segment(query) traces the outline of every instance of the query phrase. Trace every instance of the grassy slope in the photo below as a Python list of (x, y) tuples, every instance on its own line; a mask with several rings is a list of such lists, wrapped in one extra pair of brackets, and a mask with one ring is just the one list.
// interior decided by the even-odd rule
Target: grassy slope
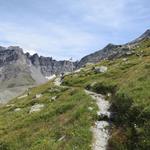
[[(65, 88), (56, 87), (50, 82), (30, 90), (30, 95), (27, 97), (20, 100), (15, 99), (10, 102), (16, 105), (8, 107), (4, 106), (0, 109), (0, 149), (7, 150), (14, 150), (18, 149), (25, 150), (62, 150), (60, 149), (69, 150), (75, 149), (86, 150), (91, 149), (92, 135), (90, 128), (96, 118), (96, 114), (97, 106), (91, 98), (84, 93), (83, 88), (89, 88), (97, 92), (106, 94), (111, 91), (112, 95), (111, 100), (113, 112), (114, 111), (118, 114), (114, 117), (112, 131), (112, 137), (110, 140), (111, 149), (117, 150), (134, 149), (141, 149), (147, 150), (150, 145), (150, 134), (149, 130), (150, 124), (149, 118), (150, 114), (150, 50), (150, 40), (144, 40), (139, 46), (135, 48), (136, 54), (140, 55), (140, 57), (136, 55), (129, 56), (127, 61), (123, 61), (122, 58), (111, 61), (104, 61), (96, 65), (98, 66), (105, 65), (109, 68), (106, 73), (96, 73), (92, 70), (93, 66), (89, 66), (83, 69), (80, 73), (76, 73), (66, 76), (63, 84), (71, 86), (74, 88)], [(30, 107), (36, 103), (41, 103), (46, 105), (42, 111), (31, 114), (29, 114)], [(37, 93), (42, 93), (43, 97), (39, 99), (34, 98)], [(52, 96), (57, 96), (56, 101), (50, 101)], [(13, 111), (18, 107), (22, 108), (18, 113)], [(89, 106), (94, 107), (93, 111), (88, 110)], [(65, 139), (61, 141), (58, 140), (65, 135)], [(93, 83), (97, 83), (92, 86), (90, 85)]]
[[(0, 109), (0, 149), (5, 150), (14, 150), (18, 149), (23, 150), (64, 150), (77, 149), (86, 150), (90, 149), (92, 140), (92, 134), (90, 130), (90, 127), (94, 121), (94, 118), (96, 118), (96, 113), (97, 107), (91, 98), (85, 94), (82, 88), (62, 88), (56, 87), (50, 82), (35, 88), (31, 89), (29, 96), (20, 100), (14, 99), (10, 103), (16, 105), (8, 107), (4, 106)], [(34, 103), (45, 104), (45, 106), (42, 111), (29, 114), (29, 111), (32, 105), (36, 104)], [(37, 93), (42, 93), (44, 97), (37, 99), (34, 98)], [(18, 112), (14, 112), (14, 109), (19, 107), (22, 110)], [(51, 101), (52, 96), (57, 96), (56, 101)], [(92, 112), (88, 110), (89, 106), (95, 108)], [(62, 136), (66, 136), (64, 140), (60, 141), (59, 140)]]
[[(150, 124), (150, 40), (144, 40), (137, 46), (133, 48), (137, 54), (131, 56), (125, 61), (121, 58), (116, 60), (110, 61), (104, 61), (96, 65), (99, 66), (104, 65), (108, 67), (108, 72), (100, 74), (92, 72), (92, 65), (87, 68), (83, 69), (81, 73), (72, 75), (72, 77), (68, 76), (65, 78), (64, 83), (66, 85), (89, 88), (97, 92), (106, 94), (111, 91), (112, 95), (111, 100), (112, 106), (112, 110), (116, 112), (117, 115), (114, 116), (112, 132), (112, 137), (110, 140), (110, 149), (118, 150), (122, 150), (129, 149), (127, 150), (139, 149), (146, 150), (150, 148), (150, 130), (149, 132)], [(92, 83), (96, 83), (92, 87)]]

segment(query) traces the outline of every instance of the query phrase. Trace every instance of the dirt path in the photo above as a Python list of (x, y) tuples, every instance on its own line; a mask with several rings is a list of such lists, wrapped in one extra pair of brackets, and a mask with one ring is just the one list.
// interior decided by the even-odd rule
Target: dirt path
[[(109, 137), (109, 131), (108, 127), (110, 126), (109, 122), (102, 119), (100, 121), (96, 121), (95, 124), (94, 128), (93, 126), (92, 129), (93, 134), (94, 138), (93, 141), (92, 150), (106, 150), (107, 148), (108, 141)], [(94, 99), (96, 100), (99, 110), (97, 113), (99, 117), (104, 118), (104, 117), (109, 119), (110, 118), (110, 114), (109, 110), (110, 104), (108, 101), (106, 101), (103, 95), (99, 94), (89, 91), (86, 90), (84, 91)], [(54, 85), (59, 86), (61, 86), (61, 77), (60, 79), (59, 77), (54, 80)]]
[[(94, 128), (93, 126), (92, 129), (93, 134), (94, 138), (93, 141), (92, 150), (106, 150), (107, 148), (108, 141), (110, 134), (109, 136), (109, 131), (108, 127), (110, 126), (109, 122), (102, 119), (100, 121), (96, 121), (95, 124)], [(98, 117), (104, 118), (104, 117), (109, 119), (110, 115), (109, 109), (110, 105), (109, 102), (104, 99), (104, 98), (105, 97), (100, 94), (95, 93), (90, 91), (85, 90), (85, 92), (89, 95), (94, 99), (95, 99), (99, 108), (99, 111), (96, 113), (100, 116)]]

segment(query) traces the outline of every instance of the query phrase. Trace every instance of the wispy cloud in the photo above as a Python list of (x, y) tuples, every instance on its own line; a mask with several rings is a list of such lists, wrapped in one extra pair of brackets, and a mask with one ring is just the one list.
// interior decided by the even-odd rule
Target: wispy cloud
[(110, 42), (117, 43), (121, 43), (126, 42), (134, 38), (148, 28), (150, 23), (150, 10), (149, 8), (150, 4), (150, 0), (107, 0), (103, 1), (97, 0), (75, 0), (58, 0), (54, 1), (48, 0), (43, 1), (39, 0), (28, 0), (24, 1), (16, 0), (11, 1), (8, 0), (4, 1), (0, 1), (0, 15), (1, 19), (0, 28), (0, 45), (18, 45), (24, 48), (28, 51), (32, 53), (38, 52), (40, 55), (51, 56), (57, 59), (69, 59), (70, 57), (74, 57), (74, 59), (78, 59), (85, 55), (103, 47), (106, 43)]
[(79, 57), (80, 55), (82, 56), (86, 53), (83, 51), (86, 46), (87, 50), (91, 45), (91, 44), (95, 42), (96, 38), (92, 36), (86, 32), (81, 31), (77, 29), (68, 29), (65, 27), (57, 25), (58, 24), (47, 23), (44, 26), (43, 30), (38, 32), (38, 29), (33, 28), (27, 28), (21, 27), (16, 24), (7, 23), (5, 24), (0, 23), (0, 32), (1, 34), (0, 39), (2, 39), (10, 41), (8, 44), (13, 43), (13, 45), (19, 45), (24, 48), (25, 48), (25, 51), (30, 51), (28, 52), (33, 53), (37, 52), (42, 55), (46, 55), (53, 56), (58, 59), (69, 59), (70, 56), (75, 57), (75, 59)]

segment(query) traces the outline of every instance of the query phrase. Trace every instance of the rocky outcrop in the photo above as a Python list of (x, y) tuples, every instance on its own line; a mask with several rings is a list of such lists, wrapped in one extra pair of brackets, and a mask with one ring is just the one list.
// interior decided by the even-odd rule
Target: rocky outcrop
[(20, 94), (26, 90), (29, 87), (46, 82), (47, 80), (48, 82), (48, 77), (49, 77), (56, 74), (56, 75), (67, 72), (70, 72), (75, 69), (75, 63), (69, 61), (63, 60), (65, 61), (57, 61), (52, 59), (52, 57), (48, 57), (38, 56), (38, 54), (31, 55), (28, 53), (24, 53), (22, 49), (20, 47), (16, 46), (11, 46), (7, 48), (3, 47), (0, 47), (0, 98), (0, 102), (7, 102), (5, 101), (11, 99), (16, 96), (17, 96), (17, 93)]
[(139, 37), (132, 41), (126, 44), (131, 44), (129, 45), (134, 44), (135, 44), (143, 40), (144, 39), (149, 38), (150, 40), (150, 29), (147, 30)]
[(148, 30), (143, 33), (145, 34), (143, 34), (138, 38), (128, 43), (121, 45), (108, 44), (107, 46), (100, 50), (93, 53), (82, 58), (77, 65), (77, 69), (78, 68), (85, 66), (88, 63), (96, 63), (101, 61), (102, 60), (108, 60), (106, 59), (110, 60), (115, 59), (121, 57), (125, 55), (126, 56), (134, 54), (134, 50), (133, 52), (132, 47), (139, 43), (141, 41), (148, 38), (149, 40), (150, 38), (150, 29), (148, 29)]
[(49, 76), (54, 74), (58, 74), (66, 72), (70, 72), (74, 70), (75, 68), (75, 64), (72, 62), (64, 60), (65, 61), (57, 61), (52, 59), (52, 57), (46, 57), (40, 56), (39, 58), (38, 54), (34, 54), (33, 56), (29, 56), (28, 54), (28, 57), (33, 65), (38, 68), (40, 68), (41, 72), (44, 76)]
[(96, 52), (86, 56), (82, 58), (78, 64), (78, 68), (83, 67), (81, 66), (85, 66), (85, 64), (90, 63), (96, 63), (102, 61), (100, 60), (105, 60), (109, 59), (109, 60), (113, 59), (118, 58), (124, 55), (128, 55), (130, 51), (131, 55), (132, 54), (135, 52), (131, 51), (129, 47), (125, 45), (120, 45), (108, 44), (107, 46), (100, 50)]

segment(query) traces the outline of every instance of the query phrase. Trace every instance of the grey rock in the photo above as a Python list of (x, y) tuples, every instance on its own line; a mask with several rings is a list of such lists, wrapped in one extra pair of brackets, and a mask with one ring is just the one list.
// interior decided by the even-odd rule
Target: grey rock
[(62, 137), (57, 140), (60, 141), (64, 140), (66, 136), (64, 134)]
[(107, 72), (107, 69), (109, 69), (105, 66), (101, 66), (99, 67), (95, 67), (94, 70), (96, 73), (103, 73)]
[(50, 99), (53, 101), (55, 101), (57, 97), (58, 96), (54, 96)]
[(42, 94), (36, 94), (36, 96), (35, 96), (37, 99), (42, 97)]
[(32, 106), (29, 113), (31, 113), (41, 111), (41, 110), (44, 106), (44, 104), (36, 104)]
[(65, 61), (57, 61), (52, 59), (52, 57), (46, 57), (38, 56), (38, 54), (31, 55), (28, 53), (24, 53), (22, 48), (21, 48), (17, 46), (11, 46), (7, 48), (3, 47), (0, 47), (0, 98), (0, 102), (4, 103), (13, 98), (23, 93), (27, 88), (40, 84), (45, 83), (49, 79), (45, 77), (49, 77), (55, 74), (58, 75), (62, 73), (68, 72), (72, 72), (75, 68), (75, 63), (69, 61), (63, 60)]
[(15, 108), (14, 111), (16, 112), (21, 111), (21, 108)]

